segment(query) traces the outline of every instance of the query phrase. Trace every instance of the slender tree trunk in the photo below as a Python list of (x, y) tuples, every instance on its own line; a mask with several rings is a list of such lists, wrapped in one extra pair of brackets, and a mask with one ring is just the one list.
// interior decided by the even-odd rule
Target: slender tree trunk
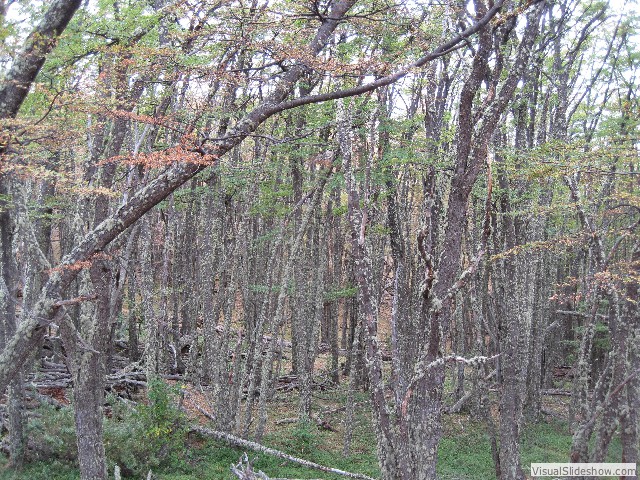
[[(0, 243), (2, 250), (0, 269), (1, 269), (0, 288), (0, 309), (2, 316), (0, 327), (2, 332), (0, 347), (4, 348), (8, 341), (16, 331), (17, 323), (16, 310), (18, 285), (17, 268), (13, 254), (13, 236), (14, 226), (12, 215), (16, 210), (9, 199), (12, 193), (9, 188), (9, 177), (3, 174), (0, 177)], [(23, 373), (21, 370), (9, 385), (7, 396), (7, 411), (9, 419), (9, 453), (10, 463), (13, 467), (20, 468), (23, 464), (26, 451), (25, 423), (23, 413), (23, 399), (24, 395), (23, 378)]]
[[(620, 433), (622, 448), (622, 456), (621, 461), (625, 463), (639, 463), (639, 445), (640, 429), (639, 425), (640, 417), (640, 381), (636, 372), (640, 372), (640, 325), (637, 299), (640, 298), (640, 289), (637, 282), (631, 281), (627, 283), (623, 309), (624, 321), (629, 323), (630, 330), (628, 339), (629, 347), (628, 367), (627, 372), (630, 377), (622, 395), (622, 406), (620, 414)], [(640, 249), (636, 248), (632, 258), (636, 275), (640, 272)], [(624, 478), (631, 480), (631, 476)]]

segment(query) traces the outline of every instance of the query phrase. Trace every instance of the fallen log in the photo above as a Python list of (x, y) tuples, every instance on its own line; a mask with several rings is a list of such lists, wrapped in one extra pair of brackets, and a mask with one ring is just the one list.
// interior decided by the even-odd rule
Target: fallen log
[[(249, 460), (247, 454), (245, 453), (237, 465), (232, 465), (231, 470), (239, 479), (244, 480), (304, 480), (302, 479), (282, 478), (268, 477), (264, 472), (260, 471), (255, 472), (253, 469), (253, 466)], [(321, 479), (305, 479), (308, 480), (323, 480)]]
[(350, 478), (365, 480), (376, 480), (364, 474), (349, 472), (334, 468), (325, 466), (296, 457), (275, 449), (223, 432), (216, 431), (202, 426), (192, 426), (191, 431), (207, 437), (222, 441), (236, 447), (249, 449), (261, 453), (283, 459), (296, 464), (309, 468)]

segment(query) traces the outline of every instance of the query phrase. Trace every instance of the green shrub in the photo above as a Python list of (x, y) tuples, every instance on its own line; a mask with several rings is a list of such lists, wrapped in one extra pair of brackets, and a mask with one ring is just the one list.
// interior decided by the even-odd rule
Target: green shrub
[(110, 463), (119, 465), (125, 476), (138, 476), (146, 474), (149, 469), (157, 470), (170, 467), (175, 470), (183, 468), (187, 428), (187, 421), (177, 405), (180, 387), (167, 384), (159, 379), (151, 379), (148, 388), (148, 404), (139, 404), (134, 409), (114, 405), (112, 418), (105, 422), (105, 447)]
[(29, 460), (34, 461), (55, 459), (70, 465), (75, 465), (77, 458), (75, 427), (73, 413), (70, 408), (57, 409), (48, 405), (42, 405), (30, 420), (27, 429), (27, 437), (29, 441)]
[[(162, 380), (157, 379), (149, 381), (148, 396), (148, 403), (133, 406), (125, 405), (121, 400), (111, 397), (106, 400), (111, 408), (111, 417), (104, 420), (104, 444), (110, 472), (115, 464), (119, 465), (124, 477), (144, 477), (150, 469), (155, 471), (169, 468), (175, 471), (184, 471), (187, 430), (187, 422), (177, 405), (180, 387), (166, 384)], [(49, 406), (42, 406), (29, 424), (29, 430), (31, 461), (60, 462), (71, 467), (77, 467), (76, 438), (74, 424), (73, 411), (70, 407), (58, 410)]]
[(302, 455), (307, 454), (316, 449), (319, 441), (317, 427), (312, 423), (307, 421), (305, 422), (300, 422), (291, 432), (292, 441), (289, 448), (290, 448), (292, 452)]

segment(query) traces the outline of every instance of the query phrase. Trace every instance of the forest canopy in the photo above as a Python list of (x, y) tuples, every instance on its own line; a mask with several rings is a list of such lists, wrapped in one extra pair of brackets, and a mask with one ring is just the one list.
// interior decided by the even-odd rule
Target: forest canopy
[[(78, 467), (83, 480), (105, 479), (115, 463), (125, 475), (141, 476), (180, 455), (189, 434), (207, 435), (241, 448), (259, 448), (278, 417), (279, 391), (295, 393), (299, 441), (310, 424), (334, 432), (345, 457), (351, 456), (355, 419), (365, 397), (380, 478), (387, 480), (434, 480), (448, 414), (477, 420), (487, 436), (496, 479), (523, 480), (528, 472), (521, 453), (523, 430), (550, 417), (561, 421), (569, 440), (566, 462), (638, 462), (640, 391), (640, 317), (638, 307), (640, 272), (639, 72), (638, 19), (631, 5), (579, 0), (488, 0), (452, 1), (324, 0), (296, 2), (285, 0), (54, 0), (50, 2), (0, 0), (0, 304), (0, 385), (6, 394), (0, 411), (6, 434), (2, 442), (10, 467), (18, 469), (37, 458), (61, 456)], [(74, 454), (57, 454), (36, 434), (41, 403), (73, 418)], [(113, 450), (112, 428), (138, 433), (147, 451), (137, 456)], [(334, 391), (340, 426), (322, 419), (316, 393)], [(197, 390), (199, 407), (184, 414), (183, 400)], [(250, 478), (251, 463), (239, 464), (232, 469), (239, 478)], [(562, 410), (550, 411), (550, 398), (562, 398)]]

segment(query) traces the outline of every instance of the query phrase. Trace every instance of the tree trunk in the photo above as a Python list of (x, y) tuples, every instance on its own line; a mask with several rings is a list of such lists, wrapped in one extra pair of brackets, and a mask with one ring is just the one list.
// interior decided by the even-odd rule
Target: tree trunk
[[(15, 226), (12, 218), (15, 208), (8, 200), (14, 192), (10, 192), (9, 185), (9, 177), (4, 174), (0, 174), (0, 243), (2, 250), (0, 269), (0, 308), (2, 313), (0, 345), (3, 349), (16, 330), (17, 322), (16, 311), (18, 284), (17, 268), (13, 254), (13, 233)], [(23, 399), (24, 395), (23, 378), (23, 372), (19, 371), (16, 376), (11, 382), (7, 394), (7, 411), (9, 419), (9, 455), (11, 467), (19, 468), (23, 465), (26, 449), (25, 424), (23, 416)]]

